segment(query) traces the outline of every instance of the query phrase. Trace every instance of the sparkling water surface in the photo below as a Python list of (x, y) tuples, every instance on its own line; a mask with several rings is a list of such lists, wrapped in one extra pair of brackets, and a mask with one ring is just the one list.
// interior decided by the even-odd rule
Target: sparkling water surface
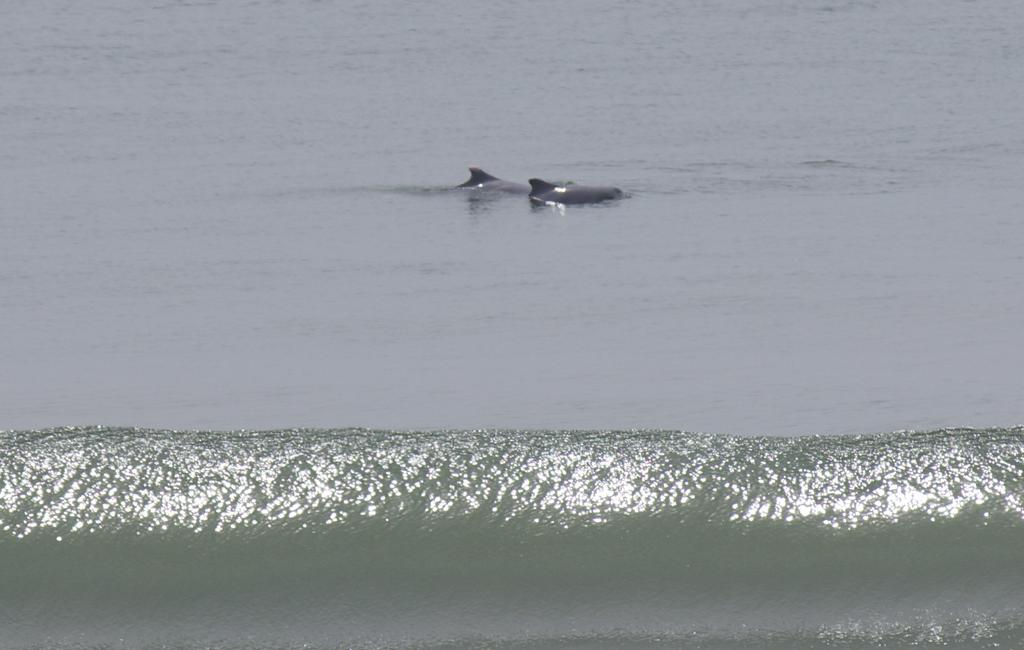
[(90, 427), (0, 434), (0, 647), (21, 650), (139, 649), (538, 648), (844, 649), (1018, 648), (1024, 641), (1024, 429), (977, 429), (853, 436), (753, 437), (658, 431), (447, 431), (424, 433), (364, 430), (289, 430), (258, 432), (188, 432)]

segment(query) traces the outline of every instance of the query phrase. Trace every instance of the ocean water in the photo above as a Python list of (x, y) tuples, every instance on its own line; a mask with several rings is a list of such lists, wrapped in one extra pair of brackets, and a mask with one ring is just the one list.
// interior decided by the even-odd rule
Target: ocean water
[[(1013, 2), (808, 0), (515, 2), (10, 0), (0, 7), (0, 649), (595, 648), (1024, 648), (1024, 414), (1020, 368), (1024, 367), (1024, 40), (1024, 6)], [(526, 199), (455, 190), (471, 164), (518, 183), (531, 178), (622, 187), (629, 197), (606, 205), (534, 209)]]
[[(1023, 190), (1024, 10), (1016, 3), (785, 0), (620, 3), (176, 2), (9, 2), (0, 25), (0, 175), (0, 308), (0, 427), (23, 429), (92, 424), (207, 429), (363, 426), (382, 428), (662, 428), (734, 434), (862, 433), (957, 426), (1009, 426), (1021, 423)], [(632, 196), (614, 205), (538, 211), (520, 197), (497, 200), (442, 190), (464, 181), (473, 163), (509, 181), (540, 178), (620, 186)]]
[(0, 453), (0, 632), (4, 648), (852, 648), (1018, 648), (1024, 644), (1024, 431), (1017, 429), (956, 430), (864, 436), (740, 437), (660, 431), (605, 432), (297, 430), (225, 433), (96, 428), (4, 433)]

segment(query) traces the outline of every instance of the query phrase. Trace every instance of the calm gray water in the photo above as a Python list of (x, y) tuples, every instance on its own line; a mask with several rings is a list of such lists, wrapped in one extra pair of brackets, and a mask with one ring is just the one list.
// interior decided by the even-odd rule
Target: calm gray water
[[(1024, 421), (1019, 372), (1024, 363), (1024, 224), (1024, 6), (1016, 2), (772, 0), (717, 2), (168, 2), (11, 0), (0, 15), (0, 428), (90, 424), (219, 429), (310, 426), (584, 428), (659, 427), (744, 434), (843, 433), (960, 425), (1009, 426)], [(619, 185), (633, 196), (612, 206), (532, 210), (523, 197), (487, 201), (439, 189), (465, 181), (471, 163), (509, 180), (545, 179)]]

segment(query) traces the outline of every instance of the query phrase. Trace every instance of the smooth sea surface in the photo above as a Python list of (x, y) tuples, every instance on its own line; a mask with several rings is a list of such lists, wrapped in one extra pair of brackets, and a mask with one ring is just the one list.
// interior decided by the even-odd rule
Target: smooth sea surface
[[(0, 650), (325, 650), (347, 648), (671, 648), (789, 650), (1024, 648), (1024, 3), (953, 0), (823, 0), (476, 2), (9, 0), (0, 5)], [(526, 198), (455, 189), (474, 164), (503, 179), (620, 186), (628, 198), (596, 206), (532, 207)]]
[[(1024, 40), (1024, 7), (1014, 2), (839, 2), (830, 0), (707, 2), (158, 2), (6, 2), (0, 26), (0, 426), (20, 429), (89, 424), (212, 429), (312, 426), (598, 428), (658, 427), (736, 434), (858, 433), (949, 426), (1010, 426), (1024, 421), (1020, 375), (1024, 362)], [(524, 197), (489, 200), (443, 189), (465, 181), (469, 164), (519, 183), (530, 177), (621, 186), (632, 197), (608, 206), (533, 210)]]

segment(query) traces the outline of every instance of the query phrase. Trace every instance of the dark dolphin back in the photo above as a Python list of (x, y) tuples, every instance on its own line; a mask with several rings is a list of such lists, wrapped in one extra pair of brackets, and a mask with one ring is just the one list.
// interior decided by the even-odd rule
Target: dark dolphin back
[(532, 178), (528, 180), (531, 187), (530, 196), (538, 196), (556, 190), (557, 186), (546, 181), (536, 178)]
[(470, 175), (471, 173), (470, 179), (456, 187), (474, 187), (487, 182), (497, 181), (500, 180), (477, 167), (469, 167)]
[(526, 185), (503, 180), (493, 176), (477, 167), (470, 167), (471, 178), (468, 181), (456, 187), (456, 189), (462, 188), (489, 192), (499, 194), (526, 194), (530, 191)]
[(558, 186), (536, 178), (530, 180), (531, 187), (530, 200), (539, 203), (552, 202), (564, 204), (574, 204), (595, 203), (619, 198), (623, 196), (623, 192), (617, 188), (609, 186), (586, 186), (578, 185)]

